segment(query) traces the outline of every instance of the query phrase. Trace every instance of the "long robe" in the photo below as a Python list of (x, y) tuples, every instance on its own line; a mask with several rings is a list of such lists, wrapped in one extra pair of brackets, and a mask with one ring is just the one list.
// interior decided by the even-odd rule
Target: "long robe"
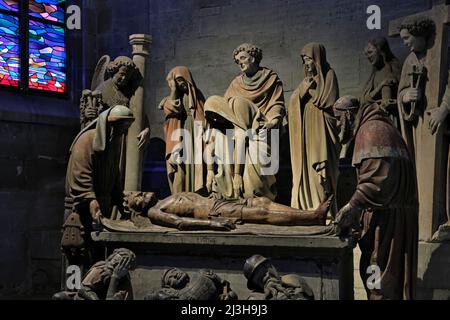
[(70, 156), (67, 169), (66, 178), (66, 202), (70, 203), (72, 207), (68, 208), (77, 211), (83, 220), (89, 205), (90, 201), (96, 199), (99, 203), (103, 215), (107, 217), (111, 214), (111, 210), (114, 205), (122, 206), (122, 194), (123, 188), (121, 180), (120, 159), (122, 143), (120, 138), (115, 138), (114, 143), (108, 142), (110, 131), (107, 119), (110, 109), (101, 114), (97, 120), (87, 127), (75, 138), (70, 150)]
[[(164, 126), (164, 130), (166, 146), (166, 165), (169, 184), (172, 194), (183, 192), (201, 192), (205, 185), (205, 179), (202, 148), (203, 145), (202, 136), (204, 128), (204, 116), (203, 105), (205, 100), (203, 95), (196, 85), (188, 68), (184, 67), (176, 67), (169, 72), (168, 78), (172, 77), (176, 78), (181, 77), (187, 82), (189, 93), (184, 95), (182, 99), (172, 100), (168, 97), (164, 98), (158, 107), (164, 110), (166, 116)], [(170, 107), (178, 110), (175, 113), (169, 110)], [(184, 129), (185, 135), (180, 132)]]
[(114, 205), (121, 209), (123, 202), (123, 193), (122, 172), (120, 167), (122, 142), (121, 137), (116, 137), (113, 141), (109, 141), (110, 129), (107, 120), (110, 109), (104, 112), (93, 122), (80, 132), (74, 140), (70, 150), (70, 156), (67, 168), (65, 190), (65, 213), (64, 222), (73, 211), (77, 213), (84, 228), (83, 238), (89, 253), (86, 264), (91, 264), (99, 259), (102, 253), (101, 248), (97, 243), (92, 241), (91, 235), (92, 227), (92, 218), (89, 208), (91, 200), (97, 200), (100, 206), (101, 214), (110, 219)]
[[(424, 131), (428, 131), (428, 123), (425, 122), (424, 113), (426, 111), (427, 107), (425, 95), (425, 88), (427, 81), (427, 58), (420, 62), (416, 54), (413, 51), (406, 59), (403, 66), (399, 87), (398, 96), (398, 101), (401, 129), (402, 135), (412, 155), (415, 162), (417, 161), (417, 154), (422, 152), (422, 146), (420, 142), (420, 138)], [(422, 99), (416, 103), (417, 118), (413, 121), (405, 121), (401, 113), (405, 112), (409, 113), (412, 107), (411, 104), (407, 104), (403, 103), (403, 98), (406, 93), (406, 90), (412, 87), (412, 76), (411, 74), (414, 70), (416, 66), (418, 70), (422, 70), (423, 74), (420, 78), (416, 75), (414, 81), (420, 81), (418, 87), (422, 94)]]
[(366, 289), (370, 299), (414, 299), (416, 290), (418, 237), (418, 208), (416, 178), (414, 167), (405, 143), (399, 133), (393, 126), (386, 114), (378, 105), (374, 104), (361, 108), (360, 113), (361, 121), (356, 135), (353, 162), (357, 172), (358, 183), (357, 188), (349, 203), (353, 206), (364, 209), (361, 216), (362, 232), (359, 244), (362, 252), (360, 264), (360, 273), (365, 285), (368, 278), (372, 273), (367, 273), (368, 266), (377, 265), (381, 269), (380, 288)]
[[(338, 134), (332, 108), (339, 96), (338, 82), (335, 73), (330, 67), (326, 59), (325, 49), (321, 44), (313, 43), (305, 46), (301, 55), (311, 57), (315, 63), (317, 74), (314, 78), (316, 83), (316, 88), (309, 90), (310, 100), (304, 101), (300, 95), (300, 87), (296, 89), (291, 97), (288, 113), (289, 131), (293, 185), (291, 203), (291, 207), (306, 210), (313, 210), (327, 199), (327, 194), (335, 194), (337, 185), (340, 145), (338, 141)], [(334, 214), (336, 210), (335, 203), (331, 209)], [(305, 75), (308, 73), (305, 68)]]
[[(278, 76), (274, 71), (262, 66), (253, 77), (249, 78), (245, 74), (241, 74), (232, 81), (224, 96), (225, 99), (229, 100), (233, 98), (243, 98), (232, 101), (235, 104), (243, 103), (241, 107), (237, 106), (235, 110), (241, 109), (242, 110), (247, 109), (247, 102), (242, 100), (244, 99), (253, 104), (262, 115), (267, 123), (276, 119), (279, 120), (280, 127), (286, 113), (285, 106), (282, 82)], [(266, 172), (262, 174), (261, 170), (263, 167), (259, 159), (249, 160), (249, 154), (247, 153), (243, 179), (248, 182), (243, 184), (245, 189), (244, 197), (257, 196), (265, 196), (273, 200), (275, 199), (277, 194), (275, 173)], [(223, 146), (232, 144), (225, 135), (217, 131), (215, 144), (218, 148), (224, 163), (219, 168), (219, 173), (216, 177), (219, 192), (225, 196), (234, 198), (239, 196), (234, 193), (232, 182), (232, 177), (234, 173), (231, 165), (227, 165), (231, 159), (230, 148), (223, 148)], [(255, 137), (255, 143), (250, 146), (254, 149), (257, 145), (261, 151), (250, 152), (253, 155), (258, 154), (268, 162), (264, 167), (269, 168), (275, 164), (271, 161), (272, 151), (270, 147), (272, 134), (270, 130), (267, 133), (267, 139), (263, 137)], [(247, 122), (241, 129), (246, 130), (253, 125)], [(251, 191), (251, 186), (255, 187), (255, 191)], [(264, 145), (264, 149), (260, 148)]]
[(392, 108), (391, 103), (396, 102), (401, 69), (399, 61), (395, 57), (390, 61), (385, 61), (383, 68), (379, 69), (374, 67), (370, 76), (363, 90), (362, 96), (359, 103), (364, 106), (365, 105), (374, 103), (378, 103), (390, 113), (390, 118), (396, 127), (400, 128), (400, 123), (397, 106), (395, 104), (395, 108)]
[(266, 156), (270, 153), (270, 148), (265, 137), (265, 132), (258, 130), (265, 122), (265, 118), (261, 111), (252, 103), (248, 100), (240, 97), (236, 97), (228, 99), (216, 96), (212, 96), (206, 101), (205, 108), (205, 113), (213, 113), (228, 121), (230, 130), (228, 135), (224, 134), (219, 129), (214, 129), (215, 141), (214, 153), (217, 159), (217, 171), (215, 177), (215, 192), (227, 198), (238, 198), (242, 195), (236, 195), (233, 189), (232, 178), (234, 174), (234, 166), (237, 165), (235, 140), (234, 136), (238, 134), (249, 134), (248, 142), (245, 146), (243, 163), (244, 167), (242, 176), (243, 180), (243, 197), (247, 199), (255, 196), (260, 197), (264, 196), (273, 200), (276, 196), (276, 180), (274, 174), (265, 174), (264, 168), (266, 167), (261, 160), (267, 160)]
[(277, 74), (273, 71), (267, 68), (261, 68), (252, 78), (248, 78), (245, 74), (241, 74), (232, 81), (224, 96), (226, 98), (239, 97), (244, 98), (252, 102), (261, 112), (269, 122), (275, 119), (279, 119), (281, 125), (281, 122), (286, 113), (282, 83)]

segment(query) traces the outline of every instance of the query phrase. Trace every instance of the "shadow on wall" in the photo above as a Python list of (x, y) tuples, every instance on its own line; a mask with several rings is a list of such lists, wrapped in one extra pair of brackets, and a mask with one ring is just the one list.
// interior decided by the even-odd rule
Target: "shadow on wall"
[(142, 181), (142, 191), (148, 191), (155, 192), (157, 197), (161, 199), (165, 198), (171, 194), (169, 185), (167, 179), (167, 174), (165, 158), (165, 143), (162, 139), (158, 138), (151, 138), (148, 146), (147, 153), (145, 159), (143, 176)]
[(292, 181), (292, 173), (290, 155), (289, 135), (288, 126), (286, 126), (285, 130), (281, 130), (280, 142), (279, 147), (280, 159), (280, 163), (279, 170), (276, 176), (277, 186), (277, 195), (276, 202), (289, 206), (291, 205)]

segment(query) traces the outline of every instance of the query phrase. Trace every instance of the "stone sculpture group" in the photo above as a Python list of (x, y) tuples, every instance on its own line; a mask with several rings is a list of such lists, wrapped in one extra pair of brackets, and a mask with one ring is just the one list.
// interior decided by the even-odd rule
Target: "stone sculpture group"
[[(235, 48), (232, 57), (240, 71), (223, 96), (204, 97), (188, 67), (176, 66), (166, 76), (170, 94), (158, 105), (165, 115), (164, 130), (167, 177), (172, 195), (159, 201), (153, 193), (124, 189), (126, 150), (132, 142), (143, 153), (149, 140), (148, 120), (138, 135), (126, 143), (127, 131), (135, 119), (131, 100), (145, 78), (132, 58), (118, 57), (112, 61), (106, 56), (99, 60), (91, 89), (84, 91), (80, 103), (81, 131), (72, 145), (66, 180), (65, 222), (63, 228), (62, 249), (70, 264), (93, 266), (86, 274), (82, 291), (54, 295), (59, 299), (130, 299), (133, 295), (118, 288), (134, 265), (135, 255), (122, 248), (102, 263), (97, 246), (91, 239), (91, 234), (108, 228), (108, 220), (125, 220), (148, 219), (148, 223), (178, 230), (205, 230), (231, 232), (240, 224), (266, 224), (278, 226), (324, 226), (324, 233), (341, 238), (356, 234), (362, 251), (361, 270), (375, 263), (381, 268), (381, 289), (366, 288), (369, 299), (415, 299), (419, 229), (419, 203), (425, 201), (418, 192), (426, 182), (418, 170), (424, 168), (423, 136), (443, 138), (450, 107), (450, 86), (448, 86), (440, 107), (431, 105), (430, 88), (441, 84), (430, 81), (434, 66), (428, 55), (436, 35), (436, 22), (426, 16), (403, 21), (398, 30), (404, 43), (412, 51), (402, 66), (392, 52), (386, 38), (379, 37), (368, 41), (364, 52), (373, 69), (359, 97), (340, 96), (338, 78), (328, 61), (325, 46), (319, 43), (309, 43), (301, 50), (304, 78), (285, 104), (282, 80), (274, 70), (261, 66), (264, 51), (254, 44), (244, 43)], [(194, 281), (183, 271), (171, 267), (163, 274), (161, 287), (150, 292), (146, 299), (159, 300), (186, 299), (238, 299), (229, 283), (210, 271), (201, 271)], [(254, 299), (313, 299), (314, 295), (305, 280), (297, 275), (280, 276), (265, 257), (255, 256), (247, 260), (244, 271), (249, 287), (255, 289)], [(270, 170), (275, 160), (271, 149), (285, 120), (287, 121), (293, 182), (290, 207), (277, 203), (276, 173)], [(357, 187), (348, 203), (339, 209), (336, 201), (340, 154), (351, 158), (357, 177)], [(438, 240), (449, 238), (450, 221), (441, 225), (434, 238)], [(127, 257), (123, 264), (117, 257)], [(106, 288), (96, 288), (100, 281)], [(446, 168), (440, 168), (442, 174), (447, 174)], [(105, 275), (100, 268), (109, 270)]]

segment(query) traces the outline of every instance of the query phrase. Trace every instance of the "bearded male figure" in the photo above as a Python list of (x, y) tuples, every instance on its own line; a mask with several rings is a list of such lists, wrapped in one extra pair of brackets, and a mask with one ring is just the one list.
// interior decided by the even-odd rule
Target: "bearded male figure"
[[(337, 234), (343, 236), (348, 235), (351, 228), (361, 232), (359, 242), (361, 250), (360, 271), (369, 299), (374, 300), (384, 299), (403, 300), (414, 299), (416, 290), (418, 239), (418, 208), (416, 179), (414, 166), (406, 145), (400, 134), (389, 119), (389, 114), (376, 103), (360, 107), (359, 102), (355, 97), (346, 96), (339, 99), (334, 106), (334, 111), (338, 121), (339, 139), (342, 144), (350, 143), (354, 138), (353, 166), (356, 168), (358, 185), (351, 199), (338, 213), (336, 218)], [(367, 282), (369, 266), (381, 269), (380, 288), (368, 288)]]

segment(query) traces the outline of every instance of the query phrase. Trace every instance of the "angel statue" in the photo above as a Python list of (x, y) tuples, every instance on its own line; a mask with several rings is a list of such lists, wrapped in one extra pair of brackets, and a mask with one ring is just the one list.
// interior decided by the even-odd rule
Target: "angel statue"
[[(142, 80), (142, 76), (131, 58), (124, 56), (120, 56), (112, 61), (108, 55), (104, 55), (100, 59), (97, 64), (91, 84), (91, 89), (83, 90), (80, 102), (80, 114), (81, 130), (90, 125), (98, 116), (101, 112), (117, 105), (122, 105), (129, 108), (131, 99)], [(148, 142), (150, 137), (150, 130), (148, 120), (146, 116), (144, 128), (137, 137), (139, 150), (144, 149)]]

